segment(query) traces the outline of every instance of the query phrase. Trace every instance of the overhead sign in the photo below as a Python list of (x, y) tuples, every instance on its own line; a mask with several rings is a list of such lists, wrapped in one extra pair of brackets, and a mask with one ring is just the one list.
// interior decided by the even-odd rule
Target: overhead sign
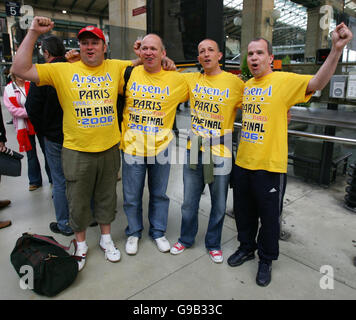
[(6, 1), (5, 6), (6, 4), (6, 15), (9, 16), (21, 16), (20, 11), (21, 4), (17, 2), (10, 1)]
[(140, 15), (141, 14), (146, 13), (147, 9), (146, 10), (146, 6), (141, 6), (143, 7), (140, 7), (133, 9), (132, 14), (134, 16)]

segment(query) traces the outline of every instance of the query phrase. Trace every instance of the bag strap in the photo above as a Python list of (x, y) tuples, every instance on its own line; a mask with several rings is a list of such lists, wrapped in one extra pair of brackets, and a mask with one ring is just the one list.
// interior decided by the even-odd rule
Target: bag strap
[(124, 74), (124, 82), (123, 91), (123, 95), (125, 98), (125, 94), (128, 81), (130, 77), (132, 71), (134, 67), (132, 66), (127, 66)]
[(9, 156), (14, 158), (15, 159), (21, 160), (24, 156), (23, 155), (12, 150), (6, 147), (5, 146), (5, 151), (3, 151), (3, 153)]
[(123, 95), (119, 95), (118, 97), (117, 104), (117, 114), (119, 125), (119, 129), (121, 133), (121, 123), (123, 120), (123, 113), (125, 105), (125, 95), (127, 84), (131, 74), (134, 67), (132, 66), (127, 66), (125, 70), (124, 77)]
[(36, 234), (30, 234), (26, 233), (23, 235), (27, 235), (32, 236), (32, 237), (46, 242), (59, 247), (67, 251), (70, 249), (72, 243), (74, 244), (75, 252), (77, 249), (77, 243), (76, 239), (71, 240), (69, 246), (65, 246), (61, 244), (56, 241), (52, 240), (45, 236), (43, 236)]

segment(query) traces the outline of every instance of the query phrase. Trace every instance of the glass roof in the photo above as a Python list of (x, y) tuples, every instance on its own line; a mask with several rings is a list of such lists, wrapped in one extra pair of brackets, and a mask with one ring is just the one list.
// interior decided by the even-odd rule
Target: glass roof
[(307, 28), (307, 8), (299, 4), (290, 1), (282, 0), (275, 0), (275, 9), (279, 10), (280, 16), (278, 22), (283, 24), (290, 25), (294, 27), (299, 27), (304, 30), (308, 29)]
[(243, 6), (243, 0), (224, 0), (224, 6), (227, 7), (238, 10), (242, 10)]
[(350, 9), (356, 11), (356, 4), (354, 0), (346, 0), (345, 3), (345, 7)]
[[(289, 0), (274, 0), (274, 7), (279, 11), (280, 15), (278, 22), (282, 24), (289, 25), (294, 27), (298, 27), (304, 30), (308, 29), (307, 28), (307, 8), (302, 5)], [(240, 11), (243, 9), (243, 0), (224, 0), (224, 6), (229, 9)], [(345, 0), (345, 10), (352, 11), (356, 14), (356, 0)], [(335, 20), (331, 25), (331, 31), (336, 27)]]
[[(296, 61), (303, 61), (308, 21), (308, 17), (307, 6), (312, 7), (321, 2), (314, 0), (274, 0), (274, 8), (280, 17), (274, 21), (273, 30), (273, 38), (272, 42), (274, 49), (274, 54), (282, 57), (288, 55), (293, 56)], [(244, 0), (224, 0), (224, 15), (225, 33), (228, 40), (227, 46), (230, 50), (230, 55), (238, 57), (239, 48), (241, 39), (241, 20)], [(341, 13), (334, 9), (335, 13), (341, 14), (345, 13), (350, 16), (356, 19), (356, 0), (344, 0), (344, 8)], [(330, 33), (336, 26), (336, 22), (333, 17), (330, 26)]]

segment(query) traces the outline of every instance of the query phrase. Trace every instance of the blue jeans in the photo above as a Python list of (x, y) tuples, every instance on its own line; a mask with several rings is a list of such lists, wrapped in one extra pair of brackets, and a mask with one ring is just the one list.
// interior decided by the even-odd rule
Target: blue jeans
[(149, 230), (149, 235), (154, 239), (164, 236), (167, 226), (169, 203), (169, 199), (166, 193), (170, 169), (170, 162), (162, 164), (158, 163), (155, 158), (145, 158), (122, 153), (122, 184), (123, 182), (124, 211), (127, 217), (128, 225), (125, 231), (127, 236), (132, 236), (141, 237), (143, 228), (142, 207), (142, 198), (145, 184), (146, 170), (148, 173), (149, 204), (148, 215), (150, 225)]
[(52, 195), (58, 227), (61, 231), (66, 232), (71, 232), (72, 230), (69, 225), (69, 211), (68, 204), (66, 196), (66, 183), (65, 178), (63, 173), (61, 157), (62, 148), (62, 144), (56, 143), (44, 138), (45, 146), (46, 157), (51, 171), (51, 175), (53, 180), (53, 184)]
[(45, 161), (45, 168), (49, 181), (49, 183), (52, 183), (52, 181), (50, 169), (47, 162), (45, 151), (44, 141), (44, 137), (41, 135), (35, 134), (37, 135), (30, 135), (29, 138), (32, 146), (31, 150), (26, 152), (27, 156), (28, 166), (28, 171), (29, 185), (33, 185), (42, 186), (42, 179), (41, 168), (36, 149), (36, 143), (35, 136), (37, 136), (41, 149), (44, 155)]
[[(204, 180), (202, 160), (202, 152), (199, 152), (197, 170), (190, 169), (190, 151), (187, 149), (187, 160), (183, 168), (184, 198), (181, 210), (182, 214), (181, 231), (180, 238), (177, 240), (186, 247), (191, 247), (194, 243), (198, 228), (198, 213), (201, 196), (205, 186)], [(209, 185), (211, 201), (211, 208), (208, 227), (205, 238), (205, 245), (208, 250), (221, 250), (221, 237), (226, 208), (226, 203), (228, 191), (228, 186), (230, 178), (230, 171), (232, 158), (214, 157), (214, 181)], [(217, 174), (217, 169), (224, 166), (229, 170), (221, 170), (221, 174)]]

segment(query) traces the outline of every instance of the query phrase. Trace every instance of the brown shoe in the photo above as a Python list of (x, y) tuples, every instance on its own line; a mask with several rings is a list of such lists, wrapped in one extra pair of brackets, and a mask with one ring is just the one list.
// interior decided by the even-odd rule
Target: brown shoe
[(34, 185), (29, 185), (29, 191), (33, 191), (36, 190), (42, 186)]
[(11, 225), (11, 221), (9, 220), (7, 221), (0, 221), (0, 229), (2, 229), (10, 226)]
[(0, 200), (0, 209), (7, 207), (11, 202), (10, 200)]

